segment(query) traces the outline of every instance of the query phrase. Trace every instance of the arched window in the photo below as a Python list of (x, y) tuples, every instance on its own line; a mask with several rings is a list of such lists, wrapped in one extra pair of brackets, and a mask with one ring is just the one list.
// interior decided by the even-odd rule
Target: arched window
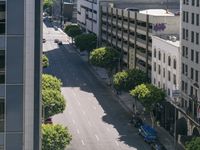
[(173, 63), (173, 68), (176, 69), (177, 65), (176, 67), (177, 63), (175, 58), (174, 60)]
[(168, 56), (168, 65), (171, 66), (171, 58), (172, 57)]

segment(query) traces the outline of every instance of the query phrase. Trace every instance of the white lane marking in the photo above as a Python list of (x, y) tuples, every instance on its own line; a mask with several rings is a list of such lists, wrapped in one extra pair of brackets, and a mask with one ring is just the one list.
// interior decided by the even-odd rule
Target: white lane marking
[(119, 145), (119, 144), (116, 140), (115, 142), (118, 147)]
[(79, 130), (77, 128), (77, 133), (80, 134)]
[(92, 125), (90, 121), (88, 121), (89, 126), (91, 127)]
[(73, 124), (75, 124), (75, 120), (72, 120)]
[(81, 141), (82, 145), (85, 145), (84, 141), (82, 139)]
[(99, 141), (99, 137), (95, 134), (95, 136), (97, 140), (98, 141)]

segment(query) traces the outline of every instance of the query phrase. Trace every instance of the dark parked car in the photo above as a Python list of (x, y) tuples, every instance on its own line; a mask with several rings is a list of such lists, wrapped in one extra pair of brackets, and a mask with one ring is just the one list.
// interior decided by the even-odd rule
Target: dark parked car
[(43, 43), (47, 42), (45, 41), (47, 40), (43, 38)]
[(48, 118), (45, 120), (45, 124), (53, 124), (52, 119), (53, 118)]
[(59, 41), (57, 44), (60, 46), (61, 44), (62, 46), (62, 41)]
[(59, 39), (55, 39), (54, 42), (57, 43), (59, 42)]
[(143, 126), (143, 122), (142, 119), (138, 116), (132, 116), (130, 123), (131, 123), (137, 128), (139, 128), (142, 124)]
[(155, 142), (157, 138), (157, 133), (154, 128), (153, 128), (150, 126), (146, 124), (145, 124), (139, 127), (139, 133), (142, 137), (143, 136), (145, 142), (150, 143)]

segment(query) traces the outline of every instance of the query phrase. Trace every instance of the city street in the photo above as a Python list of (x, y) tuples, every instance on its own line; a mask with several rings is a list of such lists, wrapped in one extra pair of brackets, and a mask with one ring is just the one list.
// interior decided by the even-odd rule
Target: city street
[[(62, 80), (63, 84), (62, 89), (62, 93), (66, 100), (67, 107), (63, 114), (56, 115), (53, 119), (53, 123), (58, 123), (68, 127), (72, 135), (73, 140), (67, 149), (70, 150), (148, 150), (150, 149), (149, 145), (144, 142), (142, 138), (138, 134), (137, 129), (128, 123), (130, 118), (126, 111), (122, 107), (116, 100), (116, 99), (107, 87), (101, 84), (99, 80), (94, 76), (88, 67), (89, 67), (80, 57), (70, 46), (66, 35), (58, 30), (56, 30), (47, 22), (43, 29), (44, 35), (45, 40), (46, 38), (46, 43), (43, 44), (43, 49), (45, 53), (48, 57), (50, 62), (50, 66), (44, 70), (44, 72), (56, 76)], [(62, 40), (63, 43), (66, 44), (66, 49), (62, 46), (58, 47), (57, 43), (54, 43), (54, 39)]]

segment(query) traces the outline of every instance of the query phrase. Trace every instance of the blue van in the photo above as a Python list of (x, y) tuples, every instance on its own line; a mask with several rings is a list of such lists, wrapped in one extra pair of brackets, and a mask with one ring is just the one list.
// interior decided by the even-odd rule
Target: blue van
[(157, 138), (157, 133), (154, 128), (153, 128), (150, 126), (146, 124), (145, 124), (141, 126), (140, 126), (139, 130), (139, 134), (142, 136), (143, 136), (145, 142), (150, 143), (155, 142)]

